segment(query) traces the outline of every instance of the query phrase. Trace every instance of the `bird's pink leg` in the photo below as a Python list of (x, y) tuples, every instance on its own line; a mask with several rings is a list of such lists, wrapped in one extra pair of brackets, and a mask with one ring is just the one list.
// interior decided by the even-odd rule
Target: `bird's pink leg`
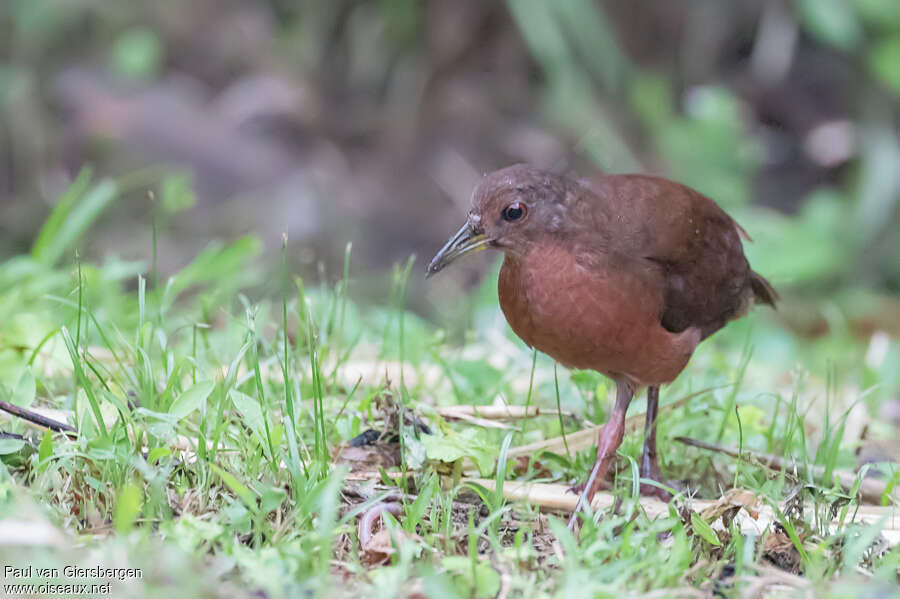
[[(644, 448), (640, 470), (641, 477), (653, 480), (657, 482), (663, 482), (658, 462), (656, 446), (656, 420), (658, 412), (659, 386), (649, 386), (647, 393), (647, 410), (646, 414)], [(664, 501), (670, 500), (672, 496), (668, 491), (649, 484), (641, 484), (641, 494), (645, 496), (654, 496)]]
[(605, 477), (615, 457), (616, 452), (623, 441), (625, 416), (634, 392), (631, 384), (621, 379), (617, 384), (617, 391), (614, 409), (608, 420), (599, 431), (598, 435), (597, 458), (582, 492), (568, 525), (573, 530), (578, 514), (583, 505), (589, 505)]

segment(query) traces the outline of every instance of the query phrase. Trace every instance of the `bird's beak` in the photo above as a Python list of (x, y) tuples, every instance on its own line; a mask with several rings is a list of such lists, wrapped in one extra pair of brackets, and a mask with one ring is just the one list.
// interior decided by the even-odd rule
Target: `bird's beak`
[(491, 240), (483, 234), (476, 233), (467, 222), (444, 246), (434, 257), (429, 264), (426, 271), (426, 278), (430, 277), (461, 256), (487, 248)]

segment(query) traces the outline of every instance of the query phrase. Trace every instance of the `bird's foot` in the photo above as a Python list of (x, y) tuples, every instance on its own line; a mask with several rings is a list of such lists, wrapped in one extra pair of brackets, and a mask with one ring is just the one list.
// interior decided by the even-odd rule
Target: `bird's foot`
[(615, 407), (608, 421), (598, 430), (597, 457), (586, 483), (582, 486), (576, 506), (567, 527), (574, 532), (578, 519), (578, 513), (585, 505), (589, 506), (605, 478), (615, 458), (616, 452), (621, 444), (624, 434), (624, 422), (628, 404), (633, 396), (633, 389), (629, 384), (617, 382), (617, 394)]
[[(650, 438), (650, 444), (645, 439), (645, 447), (641, 462), (640, 475), (642, 479), (648, 479), (670, 488), (675, 487), (672, 483), (663, 480), (656, 453), (655, 438)], [(655, 497), (665, 502), (669, 502), (673, 497), (672, 493), (662, 487), (646, 483), (641, 483), (640, 488), (640, 495), (646, 497)]]
[(590, 505), (608, 470), (610, 460), (608, 455), (600, 458), (595, 462), (588, 479), (585, 483), (576, 486), (578, 498), (575, 509), (572, 514), (568, 523), (568, 527), (570, 531), (574, 532), (578, 518), (578, 513), (583, 509), (585, 505)]
[[(603, 437), (601, 432), (601, 441), (597, 459), (586, 482), (577, 486), (578, 501), (568, 524), (568, 528), (574, 532), (579, 511), (592, 503), (594, 496), (601, 486), (606, 486), (604, 479), (610, 467), (615, 454), (615, 449), (610, 450), (609, 446), (602, 442)], [(621, 444), (621, 425), (618, 432), (613, 428), (613, 434), (617, 437), (616, 448)]]

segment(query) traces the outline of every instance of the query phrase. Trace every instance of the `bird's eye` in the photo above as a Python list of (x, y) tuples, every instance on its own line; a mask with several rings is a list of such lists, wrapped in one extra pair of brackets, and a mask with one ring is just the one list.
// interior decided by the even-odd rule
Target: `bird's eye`
[(506, 207), (503, 211), (502, 215), (505, 221), (515, 221), (520, 219), (525, 216), (527, 210), (526, 205), (518, 201), (515, 201)]

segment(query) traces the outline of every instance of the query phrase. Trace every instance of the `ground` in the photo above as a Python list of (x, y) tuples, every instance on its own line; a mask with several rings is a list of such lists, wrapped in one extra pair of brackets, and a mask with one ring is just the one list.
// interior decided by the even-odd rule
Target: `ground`
[[(589, 596), (723, 596), (789, 592), (810, 596), (887, 596), (896, 591), (899, 558), (896, 517), (896, 426), (889, 413), (898, 346), (877, 334), (861, 339), (848, 332), (810, 341), (788, 331), (774, 312), (758, 311), (704, 343), (681, 378), (663, 390), (659, 439), (665, 475), (683, 492), (668, 506), (636, 495), (644, 399), (634, 402), (614, 478), (575, 535), (564, 525), (575, 496), (565, 490), (585, 477), (593, 457), (591, 428), (605, 421), (612, 384), (595, 372), (567, 371), (527, 348), (509, 331), (495, 302), (495, 273), (468, 297), (451, 298), (470, 312), (468, 332), (460, 337), (404, 309), (406, 281), (423, 273), (413, 260), (394, 270), (392, 292), (382, 308), (353, 302), (353, 255), (341, 277), (312, 284), (257, 258), (252, 241), (210, 247), (170, 280), (157, 282), (152, 263), (83, 263), (71, 249), (83, 203), (71, 202), (49, 219), (32, 252), (0, 264), (0, 388), (5, 402), (58, 422), (57, 432), (15, 416), (4, 418), (0, 491), (0, 554), (7, 594), (50, 595), (56, 585), (109, 584), (111, 596), (264, 597), (358, 595), (428, 597)], [(65, 574), (67, 567), (114, 569)]]

